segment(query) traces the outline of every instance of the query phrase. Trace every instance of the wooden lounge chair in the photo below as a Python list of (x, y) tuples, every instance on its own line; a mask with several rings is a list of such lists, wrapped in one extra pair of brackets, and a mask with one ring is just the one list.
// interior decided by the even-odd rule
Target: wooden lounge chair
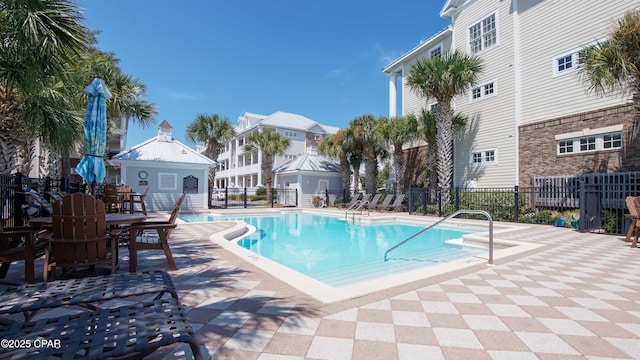
[(380, 210), (398, 211), (398, 209), (402, 208), (405, 195), (401, 193), (399, 193), (395, 198), (392, 204), (385, 206), (381, 206), (377, 208)]
[(393, 198), (393, 195), (390, 193), (388, 193), (380, 204), (375, 205), (373, 208), (376, 210), (378, 210), (388, 208), (389, 204), (390, 205)]
[(131, 238), (129, 242), (129, 271), (135, 272), (137, 267), (137, 252), (141, 250), (154, 249), (164, 250), (170, 270), (177, 270), (176, 265), (174, 260), (168, 243), (168, 239), (172, 231), (177, 225), (175, 222), (182, 202), (186, 194), (182, 194), (177, 200), (168, 221), (148, 221), (141, 223), (132, 224), (130, 230)]
[[(104, 203), (89, 194), (83, 193), (75, 193), (64, 196), (61, 200), (55, 202), (53, 206), (52, 223), (52, 234), (48, 242), (48, 246), (45, 252), (45, 260), (43, 278), (46, 282), (50, 273), (52, 281), (56, 277), (56, 268), (73, 269), (80, 267), (92, 267), (98, 264), (111, 262), (111, 273), (115, 273), (117, 265), (117, 249), (119, 229), (109, 232), (106, 222), (106, 215)], [(110, 252), (107, 245), (110, 241)], [(109, 256), (112, 251), (113, 255)]]
[[(638, 198), (631, 196), (627, 196), (625, 199), (626, 206), (629, 213), (625, 215), (630, 221), (629, 227), (625, 238), (625, 242), (632, 242), (630, 247), (637, 247), (637, 242), (640, 235), (640, 202)], [(635, 238), (631, 241), (632, 236)]]
[[(139, 212), (147, 215), (146, 207), (145, 204), (145, 200), (150, 187), (148, 184), (142, 194), (138, 193), (134, 193), (130, 194), (130, 210), (129, 208), (130, 213), (134, 213)], [(139, 205), (139, 209), (137, 206), (135, 205)]]
[(111, 213), (115, 213), (120, 211), (120, 199), (117, 188), (115, 184), (105, 184), (104, 188), (103, 199), (102, 199), (106, 207), (106, 211)]
[(44, 255), (47, 244), (46, 239), (38, 237), (38, 229), (26, 227), (3, 228), (0, 223), (0, 261), (2, 264), (0, 267), (0, 280), (5, 278), (12, 262), (17, 261), (24, 261), (25, 273), (24, 280), (29, 283), (35, 282), (35, 259)]

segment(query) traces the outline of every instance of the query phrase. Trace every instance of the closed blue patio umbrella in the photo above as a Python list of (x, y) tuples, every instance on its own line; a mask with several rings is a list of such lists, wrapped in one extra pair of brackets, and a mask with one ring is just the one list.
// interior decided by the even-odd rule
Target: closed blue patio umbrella
[(106, 115), (106, 101), (112, 97), (104, 82), (101, 78), (97, 77), (82, 91), (89, 95), (89, 99), (86, 111), (84, 123), (84, 143), (85, 155), (76, 168), (77, 173), (80, 174), (87, 183), (102, 183), (106, 175), (104, 156), (106, 148), (107, 120)]

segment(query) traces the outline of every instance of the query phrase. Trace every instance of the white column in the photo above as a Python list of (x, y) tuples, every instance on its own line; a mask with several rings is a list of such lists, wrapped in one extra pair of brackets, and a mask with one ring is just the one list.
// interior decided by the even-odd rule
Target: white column
[(397, 77), (398, 77), (397, 73), (392, 73), (388, 75), (389, 81), (389, 117), (393, 117), (397, 116)]
[(263, 185), (265, 185), (263, 181), (263, 176), (261, 168), (262, 164), (262, 158), (263, 158), (261, 149), (259, 149), (258, 152), (258, 162), (259, 166), (258, 173), (258, 184)]

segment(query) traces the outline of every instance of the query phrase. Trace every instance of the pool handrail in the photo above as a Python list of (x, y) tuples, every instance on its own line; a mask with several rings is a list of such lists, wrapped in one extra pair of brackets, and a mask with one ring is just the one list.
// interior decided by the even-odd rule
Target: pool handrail
[(481, 210), (458, 210), (450, 215), (430, 225), (424, 229), (406, 239), (386, 250), (384, 254), (384, 262), (388, 261), (388, 253), (397, 248), (401, 246), (420, 235), (432, 228), (458, 215), (463, 214), (479, 214), (484, 215), (488, 218), (489, 222), (489, 255), (488, 264), (493, 266), (493, 221), (491, 216), (488, 212)]
[[(355, 205), (358, 204), (357, 208), (353, 211), (351, 212), (352, 216), (352, 221), (355, 221), (355, 215), (359, 210), (359, 215), (362, 215), (363, 209), (362, 211), (362, 207), (366, 205), (367, 206), (368, 214), (367, 214), (369, 217), (371, 210), (370, 205), (370, 201), (368, 200), (364, 200), (359, 203), (353, 204)], [(348, 209), (345, 213), (345, 221), (348, 221), (349, 210)]]

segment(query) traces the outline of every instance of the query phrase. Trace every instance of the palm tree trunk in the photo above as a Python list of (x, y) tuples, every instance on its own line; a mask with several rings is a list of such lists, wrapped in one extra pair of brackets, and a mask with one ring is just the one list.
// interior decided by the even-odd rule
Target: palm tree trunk
[(343, 190), (347, 190), (347, 192), (350, 188), (351, 178), (351, 172), (350, 165), (346, 157), (341, 157), (340, 160), (340, 166), (341, 182)]
[(453, 112), (449, 104), (439, 104), (436, 112), (437, 126), (437, 146), (438, 162), (437, 166), (438, 174), (438, 184), (441, 190), (441, 195), (442, 205), (448, 205), (451, 200), (451, 187), (453, 172), (453, 135), (452, 124)]
[(397, 143), (394, 147), (394, 164), (396, 187), (395, 191), (404, 192), (405, 188), (404, 189), (405, 164), (404, 153), (401, 145), (397, 147)]

